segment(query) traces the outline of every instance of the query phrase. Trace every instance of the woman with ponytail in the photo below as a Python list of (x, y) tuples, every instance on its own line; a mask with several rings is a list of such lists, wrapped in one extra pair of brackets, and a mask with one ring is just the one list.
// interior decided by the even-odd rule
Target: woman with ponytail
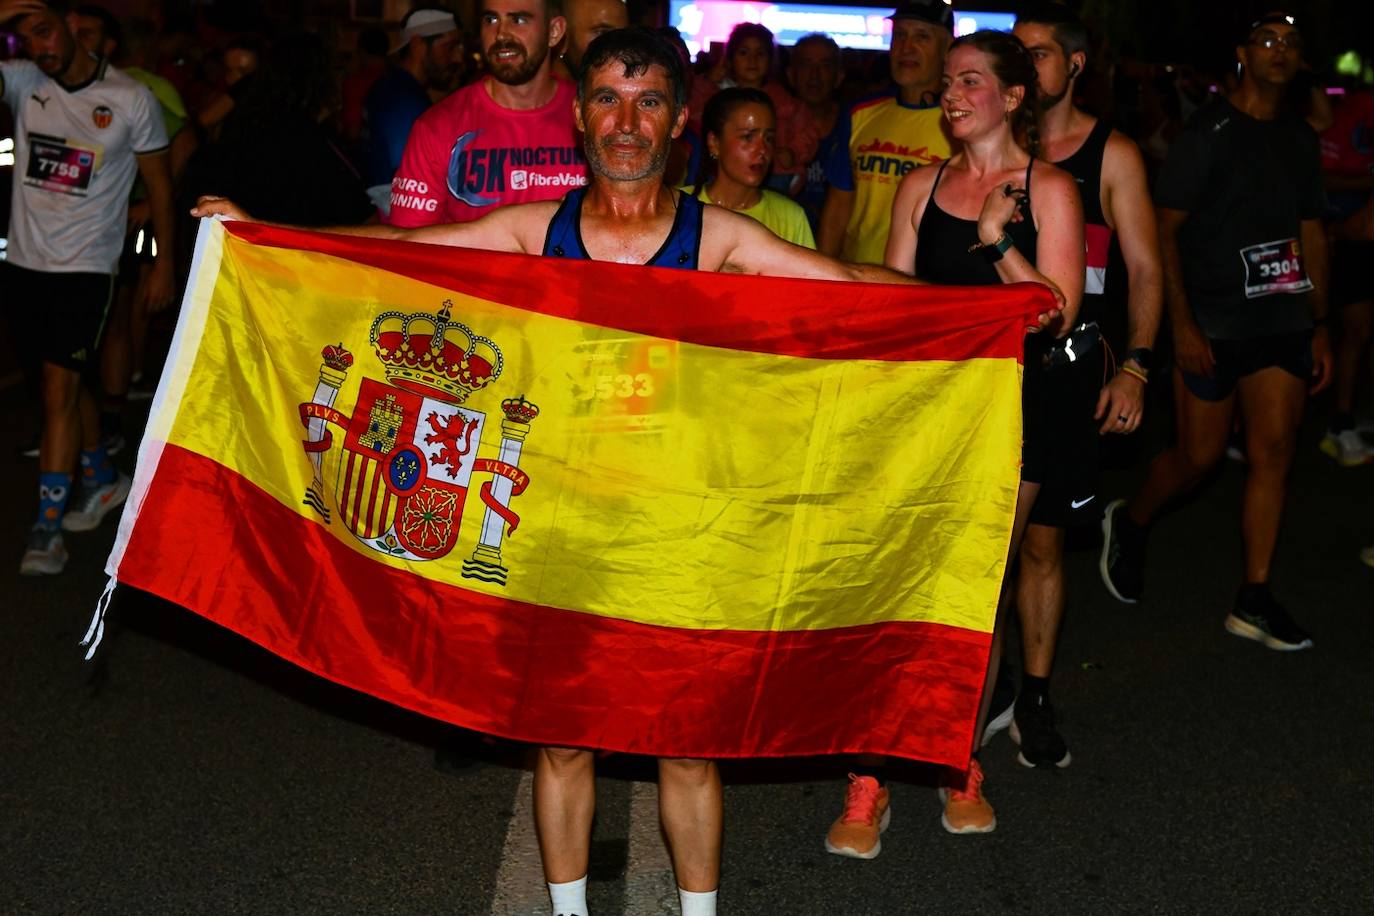
[(815, 243), (805, 212), (795, 201), (763, 186), (769, 175), (775, 151), (776, 118), (771, 98), (763, 90), (736, 87), (720, 90), (706, 105), (702, 117), (703, 131), (709, 159), (691, 192), (701, 201), (730, 209), (759, 221), (781, 239), (815, 250)]
[[(1084, 287), (1085, 242), (1081, 199), (1073, 177), (1037, 157), (1037, 72), (1027, 49), (1011, 33), (980, 31), (954, 41), (946, 60), (941, 104), (952, 135), (963, 149), (945, 162), (909, 172), (898, 189), (885, 256), (886, 265), (935, 284), (966, 285), (1035, 282), (1050, 287), (1061, 301), (1061, 316), (1042, 331), (1027, 336), (1023, 393), (1023, 464), (1010, 556), (1017, 556), (1021, 536), (1048, 466), (1044, 443), (1055, 435), (1055, 412), (1065, 407), (1047, 394), (1047, 360), (1057, 340), (1074, 327)], [(945, 791), (944, 828), (955, 833), (988, 832), (996, 826), (995, 815), (981, 792), (982, 770), (975, 756), (969, 770)], [(1000, 608), (987, 684), (993, 684), (1000, 659), (1002, 613)], [(976, 735), (982, 735), (990, 691), (986, 689)]]

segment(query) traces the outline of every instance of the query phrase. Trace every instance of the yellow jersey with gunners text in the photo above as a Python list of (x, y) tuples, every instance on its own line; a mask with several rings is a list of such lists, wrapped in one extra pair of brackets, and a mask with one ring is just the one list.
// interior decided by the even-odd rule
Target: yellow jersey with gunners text
[(890, 227), (892, 206), (900, 180), (913, 169), (950, 158), (951, 145), (938, 104), (912, 106), (901, 102), (895, 88), (855, 103), (842, 118), (837, 130), (847, 130), (847, 142), (835, 144), (831, 161), (826, 166), (826, 178), (836, 189), (854, 192), (854, 205), (845, 233), (841, 258), (858, 263), (882, 264)]
[(150, 89), (102, 61), (89, 81), (79, 86), (64, 86), (27, 61), (0, 62), (3, 98), (15, 115), (15, 163), (7, 259), (18, 266), (38, 271), (114, 273), (125, 235), (129, 195), (137, 172), (137, 156), (164, 151), (168, 141), (159, 106)]

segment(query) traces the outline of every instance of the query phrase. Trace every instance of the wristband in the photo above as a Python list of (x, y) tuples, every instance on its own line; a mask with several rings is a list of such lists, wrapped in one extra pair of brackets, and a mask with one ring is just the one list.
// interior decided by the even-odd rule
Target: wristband
[(1136, 367), (1122, 364), (1120, 371), (1128, 374), (1137, 378), (1143, 383), (1148, 385), (1148, 375)]

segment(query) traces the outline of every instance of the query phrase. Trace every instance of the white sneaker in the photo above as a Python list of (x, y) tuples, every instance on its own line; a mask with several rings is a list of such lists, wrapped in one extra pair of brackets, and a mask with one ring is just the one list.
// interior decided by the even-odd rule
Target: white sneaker
[(1343, 467), (1354, 467), (1374, 461), (1374, 453), (1365, 442), (1357, 429), (1351, 428), (1335, 434), (1328, 430), (1320, 444), (1321, 451), (1332, 458)]
[(68, 556), (60, 531), (51, 531), (40, 525), (35, 525), (30, 533), (26, 550), (21, 561), (20, 574), (25, 576), (56, 575), (63, 572)]
[(69, 508), (62, 520), (62, 529), (73, 532), (89, 531), (96, 529), (106, 515), (124, 502), (130, 493), (131, 479), (121, 473), (114, 482), (90, 489), (83, 488), (79, 503), (75, 508)]

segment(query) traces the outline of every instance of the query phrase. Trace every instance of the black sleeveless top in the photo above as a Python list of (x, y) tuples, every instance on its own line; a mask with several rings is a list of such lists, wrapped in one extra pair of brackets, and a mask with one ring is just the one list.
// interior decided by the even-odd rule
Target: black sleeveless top
[[(917, 278), (939, 285), (999, 285), (1002, 281), (993, 265), (979, 250), (969, 251), (970, 246), (978, 244), (977, 221), (956, 218), (940, 208), (936, 200), (936, 193), (948, 160), (940, 164), (918, 230), (915, 271)], [(1032, 160), (1027, 166), (1024, 188), (1026, 192), (1022, 205), (1022, 221), (1008, 223), (1004, 230), (1022, 256), (1034, 266), (1038, 232), (1031, 217), (1030, 205)]]
[[(979, 250), (969, 251), (969, 247), (979, 242), (976, 219), (967, 220), (954, 217), (939, 207), (934, 197), (948, 159), (940, 166), (919, 226), (915, 268), (917, 277), (933, 284), (974, 286), (997, 285), (1003, 283), (994, 266)], [(1026, 170), (1022, 220), (1007, 223), (1004, 230), (1019, 252), (1034, 266), (1038, 234), (1031, 216), (1030, 203), (1032, 159)], [(1055, 343), (1050, 334), (1026, 334), (1024, 347), (1027, 387), (1022, 396), (1028, 398), (1032, 379), (1040, 373), (1043, 354)]]
[(1086, 248), (1086, 270), (1084, 294), (1079, 314), (1081, 321), (1097, 321), (1099, 316), (1101, 298), (1105, 292), (1109, 253), (1113, 232), (1106, 219), (1101, 202), (1101, 178), (1106, 145), (1113, 128), (1104, 120), (1098, 119), (1091, 132), (1077, 151), (1055, 165), (1069, 173), (1077, 182), (1083, 207)]
[[(658, 251), (645, 265), (693, 270), (697, 269), (702, 230), (703, 203), (691, 195), (676, 192), (678, 196), (678, 205), (671, 231)], [(581, 207), (587, 189), (579, 188), (568, 192), (549, 225), (543, 249), (544, 256), (589, 260), (580, 232)]]
[(1113, 128), (1108, 122), (1099, 118), (1088, 136), (1079, 148), (1067, 158), (1054, 164), (1074, 177), (1079, 187), (1082, 202), (1085, 224), (1108, 225), (1101, 204), (1101, 174), (1106, 145)]

